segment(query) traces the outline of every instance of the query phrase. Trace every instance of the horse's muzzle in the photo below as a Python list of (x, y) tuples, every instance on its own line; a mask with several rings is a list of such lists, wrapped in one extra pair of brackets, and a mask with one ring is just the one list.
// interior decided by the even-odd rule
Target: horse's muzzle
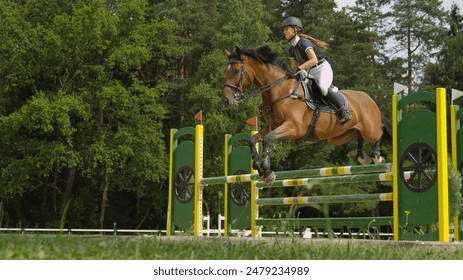
[(223, 93), (222, 98), (222, 102), (224, 105), (224, 106), (228, 107), (236, 105), (237, 103), (233, 95), (234, 94), (231, 94)]
[(222, 97), (222, 103), (225, 104), (223, 105), (227, 107), (230, 106), (230, 102), (229, 99), (225, 96)]

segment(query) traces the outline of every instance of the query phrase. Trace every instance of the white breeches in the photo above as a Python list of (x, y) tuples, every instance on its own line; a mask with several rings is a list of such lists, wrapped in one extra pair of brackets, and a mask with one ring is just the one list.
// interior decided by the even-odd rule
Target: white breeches
[(330, 64), (327, 61), (309, 70), (309, 77), (313, 78), (315, 80), (319, 87), (323, 95), (326, 96), (328, 92), (328, 88), (332, 85), (333, 81), (333, 72)]

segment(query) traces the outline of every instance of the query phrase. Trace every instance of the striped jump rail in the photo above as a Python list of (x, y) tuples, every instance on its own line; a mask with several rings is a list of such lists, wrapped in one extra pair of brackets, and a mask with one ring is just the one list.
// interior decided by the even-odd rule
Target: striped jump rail
[(259, 206), (268, 205), (308, 205), (315, 204), (338, 203), (358, 202), (375, 201), (393, 201), (393, 193), (376, 193), (374, 194), (360, 194), (340, 195), (318, 196), (291, 197), (269, 198), (260, 198), (255, 201)]
[(263, 225), (281, 226), (282, 224), (304, 226), (309, 226), (319, 228), (323, 228), (328, 226), (332, 228), (347, 227), (364, 227), (366, 224), (370, 227), (385, 226), (393, 224), (393, 216), (381, 216), (379, 217), (345, 217), (315, 218), (260, 218), (256, 220), (256, 225), (265, 226)]
[[(360, 165), (333, 167), (319, 168), (285, 171), (276, 171), (275, 174), (278, 179), (283, 179), (299, 177), (324, 177), (339, 176), (346, 177), (346, 175), (363, 174), (383, 172), (388, 173), (392, 171), (392, 163), (385, 163), (383, 164)], [(201, 179), (202, 186), (228, 183), (247, 182), (263, 179), (257, 174), (244, 174), (242, 175), (237, 175), (223, 176), (204, 178)]]
[[(393, 173), (376, 173), (374, 174), (370, 174), (348, 175), (342, 176), (324, 177), (302, 178), (297, 179), (277, 180), (270, 185), (265, 182), (261, 181), (257, 182), (255, 186), (263, 188), (276, 187), (285, 187), (306, 186), (310, 186), (316, 184), (337, 184), (355, 182), (367, 182), (388, 181), (392, 181), (393, 177)], [(404, 176), (407, 180), (410, 178), (412, 171), (406, 171)]]

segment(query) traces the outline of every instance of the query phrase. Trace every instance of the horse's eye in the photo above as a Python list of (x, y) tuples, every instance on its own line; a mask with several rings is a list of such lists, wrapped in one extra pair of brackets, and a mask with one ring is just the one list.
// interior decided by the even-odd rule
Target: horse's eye
[(240, 73), (240, 69), (236, 68), (232, 68), (232, 73), (236, 75)]

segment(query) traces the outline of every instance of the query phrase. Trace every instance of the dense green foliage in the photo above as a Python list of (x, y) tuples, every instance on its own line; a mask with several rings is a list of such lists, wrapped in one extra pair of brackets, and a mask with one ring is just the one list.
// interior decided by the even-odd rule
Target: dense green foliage
[[(165, 228), (168, 181), (168, 129), (195, 125), (193, 115), (200, 110), (204, 111), (205, 139), (205, 177), (222, 174), (223, 134), (250, 131), (244, 120), (256, 115), (260, 116), (258, 96), (238, 108), (226, 110), (219, 100), (226, 60), (223, 50), (238, 46), (255, 48), (267, 44), (285, 58), (288, 45), (281, 34), (280, 25), (285, 16), (298, 16), (303, 20), (306, 32), (329, 43), (328, 56), (334, 68), (336, 85), (340, 88), (350, 88), (366, 91), (378, 102), (385, 115), (390, 117), (390, 98), (393, 82), (405, 83), (414, 89), (433, 89), (438, 86), (462, 89), (463, 77), (463, 18), (456, 4), (450, 12), (440, 8), (440, 1), (359, 1), (353, 6), (338, 11), (335, 0), (280, 1), (246, 0), (27, 0), (0, 0), (0, 7), (0, 140), (0, 227), (59, 227), (62, 220), (66, 228), (112, 228), (116, 222), (119, 228)], [(313, 144), (280, 142), (275, 144), (272, 163), (275, 170), (301, 169), (309, 167), (354, 164), (355, 143), (337, 147), (321, 143)], [(390, 210), (371, 204), (364, 207), (332, 208), (332, 214), (341, 215), (367, 214)], [(369, 192), (378, 188), (388, 190), (390, 185), (364, 184), (339, 188), (347, 192)], [(213, 218), (221, 211), (219, 192), (215, 191), (207, 197)], [(384, 144), (383, 152), (390, 161), (390, 146)], [(386, 13), (384, 7), (390, 3), (392, 9), (401, 13)], [(412, 48), (407, 52), (394, 52), (406, 45)], [(419, 34), (406, 33), (412, 28), (420, 30)], [(323, 193), (340, 191), (326, 188)]]
[(202, 239), (194, 239), (186, 237), (169, 239), (150, 236), (140, 237), (98, 237), (92, 236), (0, 235), (0, 244), (1, 248), (0, 259), (17, 260), (162, 260), (454, 260), (463, 260), (463, 251), (460, 244), (452, 244), (428, 245), (423, 243), (388, 241), (335, 240), (321, 239), (307, 240), (292, 238), (266, 238), (257, 240), (220, 238)]

